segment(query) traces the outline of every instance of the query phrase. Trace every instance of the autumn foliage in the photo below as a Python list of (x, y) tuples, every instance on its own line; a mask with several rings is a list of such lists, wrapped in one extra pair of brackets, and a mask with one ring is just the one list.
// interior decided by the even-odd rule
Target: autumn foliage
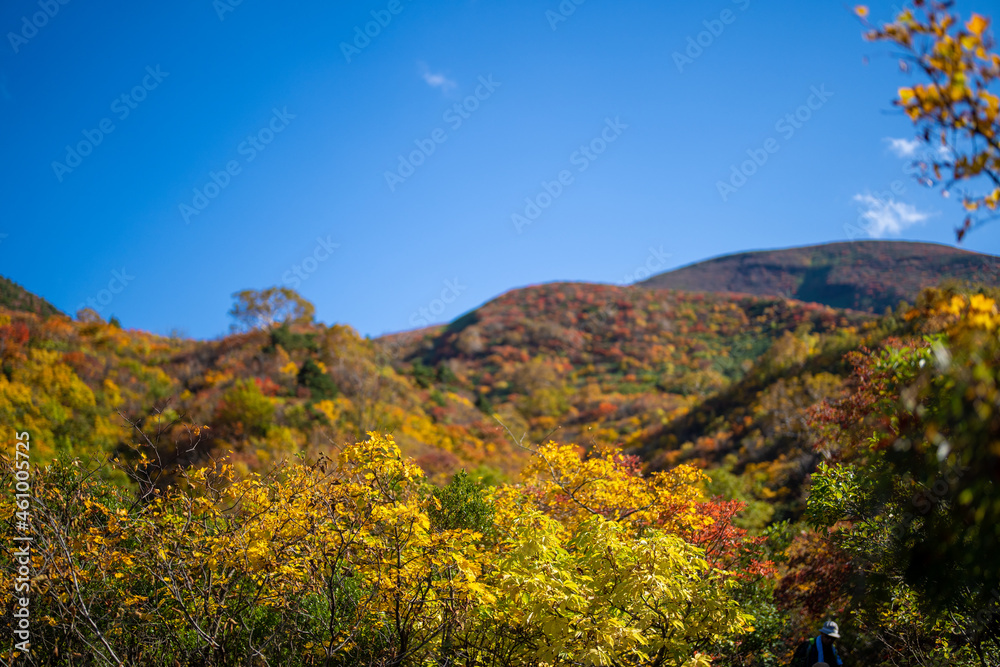
[[(867, 40), (891, 42), (901, 50), (900, 66), (905, 71), (913, 70), (922, 75), (923, 81), (900, 88), (895, 103), (914, 123), (922, 140), (930, 149), (927, 156), (916, 163), (926, 185), (941, 185), (945, 194), (956, 188), (968, 215), (957, 231), (959, 241), (973, 226), (996, 218), (1000, 196), (1000, 55), (994, 52), (995, 43), (990, 33), (990, 18), (974, 13), (965, 21), (951, 11), (954, 3), (940, 0), (914, 0), (913, 7), (904, 10), (892, 21), (870, 29), (866, 34)], [(868, 8), (859, 5), (857, 12), (865, 19), (868, 15)]]
[(1000, 542), (1000, 458), (997, 404), (1000, 351), (996, 334), (1000, 324), (997, 295), (932, 289), (905, 315), (910, 324), (910, 335), (890, 338), (877, 348), (855, 353), (849, 395), (816, 411), (815, 418), (836, 445), (836, 456), (815, 473), (806, 517), (829, 533), (832, 551), (849, 555), (860, 594), (853, 613), (859, 630), (871, 637), (871, 655), (892, 664), (942, 663), (955, 664), (995, 664), (1000, 657), (1000, 626), (998, 622), (1000, 574), (995, 555)]
[[(87, 664), (86, 655), (106, 664), (164, 665), (343, 664), (347, 665), (550, 664), (708, 665), (720, 638), (752, 630), (753, 617), (730, 595), (740, 579), (761, 571), (723, 556), (742, 545), (742, 536), (728, 527), (729, 509), (712, 507), (702, 495), (699, 471), (683, 469), (644, 480), (628, 462), (613, 456), (584, 457), (574, 448), (549, 444), (541, 449), (545, 463), (528, 471), (526, 483), (488, 488), (465, 479), (437, 491), (389, 437), (371, 434), (367, 439), (312, 464), (280, 464), (266, 474), (238, 477), (229, 462), (185, 470), (174, 485), (145, 499), (107, 482), (80, 460), (56, 461), (37, 474), (33, 485), (36, 546), (34, 553), (32, 655), (36, 664)], [(0, 591), (9, 604), (14, 564), (3, 555)], [(0, 507), (6, 517), (14, 512), (9, 495)], [(10, 462), (2, 469), (6, 482), (13, 478)]]

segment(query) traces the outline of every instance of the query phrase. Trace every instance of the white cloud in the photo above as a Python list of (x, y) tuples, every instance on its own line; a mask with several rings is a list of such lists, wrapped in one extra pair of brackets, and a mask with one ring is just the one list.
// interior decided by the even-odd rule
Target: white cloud
[(889, 150), (894, 153), (897, 157), (904, 158), (913, 158), (922, 144), (922, 142), (916, 139), (894, 138), (887, 137), (885, 140), (889, 145)]
[(918, 157), (922, 159), (933, 160), (944, 160), (949, 159), (952, 155), (951, 148), (947, 145), (937, 144), (929, 145), (917, 139), (894, 138), (888, 137), (885, 139), (891, 152), (899, 158), (913, 158)]
[(904, 230), (929, 218), (930, 214), (919, 211), (915, 206), (897, 201), (893, 198), (881, 199), (869, 194), (857, 194), (853, 199), (862, 205), (859, 221), (863, 222), (866, 232), (873, 238), (882, 238), (888, 235), (899, 235)]
[(452, 89), (457, 87), (458, 83), (448, 78), (445, 74), (432, 72), (429, 69), (425, 64), (421, 63), (423, 71), (422, 76), (426, 83), (432, 87), (439, 88), (446, 93)]

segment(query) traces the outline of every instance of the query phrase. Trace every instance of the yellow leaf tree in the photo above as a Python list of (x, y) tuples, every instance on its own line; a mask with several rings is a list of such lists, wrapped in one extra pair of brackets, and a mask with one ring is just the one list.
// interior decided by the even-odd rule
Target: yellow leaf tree
[[(1000, 194), (1000, 55), (994, 52), (995, 43), (989, 31), (990, 19), (975, 13), (965, 22), (949, 10), (954, 3), (937, 0), (914, 0), (913, 8), (902, 11), (892, 22), (870, 27), (865, 36), (869, 41), (885, 41), (901, 48), (900, 66), (905, 71), (916, 71), (922, 75), (923, 81), (899, 89), (895, 104), (905, 112), (917, 128), (919, 137), (930, 147), (928, 157), (919, 161), (920, 181), (927, 185), (941, 185), (946, 195), (956, 189), (967, 213), (963, 223), (956, 231), (959, 241), (974, 226), (996, 218)], [(860, 5), (855, 11), (867, 23), (868, 9)]]

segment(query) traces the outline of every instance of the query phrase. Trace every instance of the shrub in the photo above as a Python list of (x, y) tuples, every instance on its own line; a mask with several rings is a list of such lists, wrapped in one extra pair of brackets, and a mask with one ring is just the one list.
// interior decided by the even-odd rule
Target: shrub
[(339, 393), (335, 381), (312, 359), (307, 359), (302, 366), (298, 374), (298, 384), (309, 389), (313, 398), (319, 400), (335, 398)]
[(305, 350), (316, 353), (319, 349), (319, 345), (316, 339), (316, 335), (311, 333), (293, 333), (287, 323), (284, 323), (270, 331), (270, 345), (266, 351), (273, 351), (279, 344), (285, 351), (290, 352), (298, 350)]
[(252, 380), (241, 380), (236, 382), (224, 395), (217, 412), (216, 418), (221, 424), (229, 426), (238, 434), (256, 435), (261, 436), (265, 434), (268, 427), (273, 423), (275, 410), (274, 404), (264, 395), (256, 382)]
[(486, 486), (481, 482), (472, 480), (466, 471), (462, 470), (454, 476), (448, 485), (434, 491), (433, 495), (440, 505), (431, 507), (428, 513), (433, 527), (440, 530), (452, 530), (463, 529), (486, 534), (492, 530), (495, 511), (493, 505), (486, 497)]

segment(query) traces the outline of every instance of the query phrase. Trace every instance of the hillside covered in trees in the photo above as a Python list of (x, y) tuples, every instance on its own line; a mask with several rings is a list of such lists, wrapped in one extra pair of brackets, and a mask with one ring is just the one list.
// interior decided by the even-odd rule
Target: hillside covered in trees
[(451, 324), (368, 341), (348, 327), (296, 320), (205, 341), (163, 337), (124, 329), (87, 314), (80, 320), (6, 310), (1, 349), (8, 381), (34, 393), (18, 415), (41, 432), (39, 456), (113, 452), (129, 439), (114, 434), (122, 418), (141, 423), (174, 424), (161, 438), (168, 444), (180, 438), (178, 423), (208, 425), (196, 451), (175, 453), (182, 458), (233, 451), (237, 464), (258, 470), (279, 456), (303, 452), (314, 454), (374, 430), (393, 433), (405, 454), (415, 457), (431, 475), (481, 466), (483, 473), (503, 479), (516, 474), (522, 462), (498, 430), (495, 413), (512, 429), (539, 438), (638, 448), (713, 395), (737, 386), (758, 369), (794, 365), (819, 348), (846, 349), (877, 324), (873, 316), (786, 300), (569, 283), (527, 288), (506, 294)]
[(922, 289), (935, 286), (946, 280), (965, 281), (977, 284), (1000, 285), (1000, 258), (937, 244), (901, 241), (858, 240), (805, 247), (740, 253), (707, 260), (656, 275), (641, 282), (645, 287), (712, 292), (735, 292), (766, 296), (780, 296), (837, 307), (880, 313), (896, 307), (900, 301), (913, 302)]
[(33, 294), (6, 277), (0, 276), (0, 305), (9, 310), (32, 312), (44, 316), (59, 314), (58, 310), (44, 299)]
[[(233, 656), (257, 654), (295, 664), (458, 664), (552, 662), (563, 664), (778, 665), (825, 618), (835, 615), (852, 638), (843, 649), (860, 660), (895, 652), (949, 659), (996, 651), (996, 620), (976, 621), (975, 610), (997, 606), (973, 581), (991, 581), (980, 560), (957, 559), (953, 551), (990, 549), (996, 452), (960, 434), (994, 423), (973, 396), (993, 396), (993, 371), (962, 370), (993, 349), (981, 342), (1000, 322), (992, 292), (958, 287), (923, 292), (914, 303), (882, 316), (781, 298), (558, 282), (509, 292), (449, 324), (369, 341), (346, 326), (314, 323), (311, 305), (289, 290), (239, 293), (232, 312), (247, 330), (207, 342), (122, 329), (85, 311), (78, 317), (0, 309), (0, 418), (30, 436), (39, 539), (34, 612), (51, 626), (33, 636), (41, 664), (61, 664), (57, 652), (82, 665), (91, 646), (110, 664), (269, 664)], [(905, 424), (911, 445), (949, 432), (953, 449), (924, 463), (892, 456), (896, 446), (865, 449), (866, 424), (891, 445), (904, 423), (884, 415), (926, 401)], [(908, 550), (931, 535), (943, 542), (925, 557), (970, 568), (968, 589), (946, 592)], [(890, 503), (906, 528), (878, 545), (870, 541)], [(891, 465), (906, 472), (892, 490), (858, 480)], [(926, 422), (934, 437), (915, 435), (944, 390), (957, 397), (937, 421)], [(934, 486), (944, 464), (970, 472), (943, 491)], [(914, 489), (933, 500), (924, 514), (905, 511)], [(14, 498), (4, 497), (5, 535), (16, 535)], [(954, 533), (937, 515), (960, 520), (977, 531)], [(907, 615), (886, 625), (884, 614), (903, 600)], [(13, 580), (15, 559), (8, 549), (2, 575)], [(920, 374), (959, 372), (954, 381)], [(978, 426), (961, 415), (977, 408)], [(8, 454), (10, 485), (19, 479)]]

